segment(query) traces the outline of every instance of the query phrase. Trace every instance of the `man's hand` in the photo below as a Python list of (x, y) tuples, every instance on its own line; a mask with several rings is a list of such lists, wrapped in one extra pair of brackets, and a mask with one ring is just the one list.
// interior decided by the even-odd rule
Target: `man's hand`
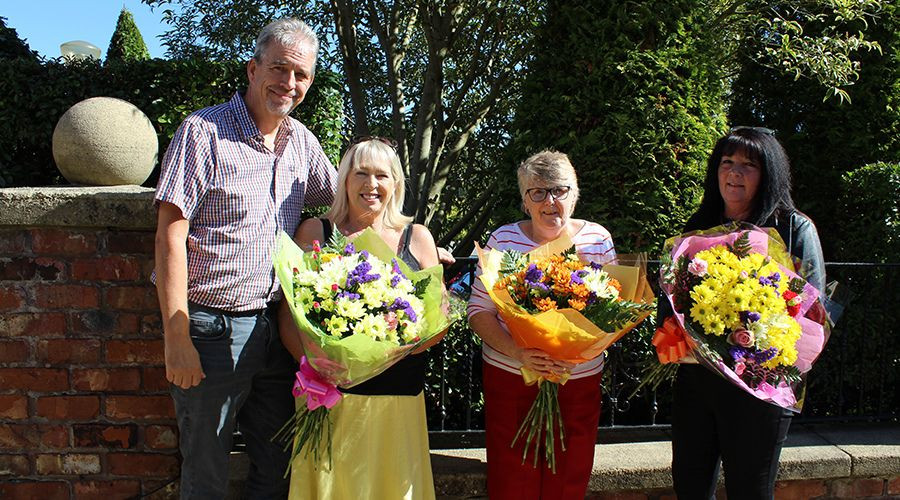
[(166, 337), (165, 342), (165, 353), (166, 377), (169, 382), (183, 389), (188, 389), (199, 384), (205, 376), (200, 361), (198, 353), (189, 338), (174, 338)]
[(166, 374), (167, 380), (180, 388), (185, 389), (198, 385), (204, 377), (198, 353), (190, 338), (187, 297), (187, 268), (186, 241), (189, 225), (178, 207), (166, 202), (161, 202), (159, 207), (158, 222), (155, 245), (155, 259), (157, 275), (157, 289), (162, 319), (164, 335)]
[(442, 247), (437, 247), (438, 259), (441, 264), (449, 265), (455, 263), (455, 259), (453, 255), (449, 251)]

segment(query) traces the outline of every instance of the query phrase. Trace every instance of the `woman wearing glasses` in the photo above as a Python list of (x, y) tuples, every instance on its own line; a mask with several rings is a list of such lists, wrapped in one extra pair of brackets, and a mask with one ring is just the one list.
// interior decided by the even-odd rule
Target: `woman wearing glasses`
[[(492, 499), (571, 499), (584, 497), (591, 472), (601, 404), (600, 382), (603, 357), (577, 365), (552, 360), (543, 350), (518, 348), (507, 331), (480, 280), (475, 280), (468, 308), (470, 326), (483, 339), (483, 379), (486, 414), (485, 420), (488, 473), (488, 496)], [(526, 252), (566, 234), (572, 239), (582, 260), (604, 264), (615, 260), (616, 256), (610, 233), (600, 225), (593, 222), (571, 218), (579, 194), (575, 171), (565, 153), (544, 151), (527, 158), (518, 169), (518, 182), (523, 208), (530, 218), (503, 226), (492, 233), (487, 243), (488, 248)], [(558, 396), (565, 427), (565, 452), (556, 452), (556, 474), (541, 460), (537, 467), (533, 467), (533, 455), (523, 464), (523, 439), (511, 447), (515, 433), (536, 397), (537, 385), (524, 385), (520, 370), (523, 366), (541, 374), (570, 373), (569, 381), (560, 387)]]
[[(720, 458), (724, 467), (725, 485), (729, 499), (772, 499), (779, 457), (790, 423), (791, 413), (777, 406), (764, 402), (741, 390), (713, 372), (695, 364), (683, 364), (679, 369), (675, 384), (672, 421), (673, 441), (673, 481), (677, 497), (689, 499), (714, 498)], [(711, 228), (730, 221), (745, 221), (757, 226), (775, 228), (783, 239), (791, 254), (803, 262), (803, 274), (819, 291), (824, 289), (824, 264), (819, 239), (813, 222), (795, 208), (791, 195), (789, 162), (785, 151), (769, 129), (739, 126), (718, 141), (708, 161), (703, 199), (700, 206), (687, 223), (685, 231)], [(658, 324), (672, 313), (667, 301), (661, 300)]]
[[(331, 462), (324, 456), (317, 463), (302, 454), (292, 464), (290, 498), (347, 499), (435, 499), (432, 477), (423, 393), (427, 358), (423, 351), (441, 339), (440, 335), (416, 353), (409, 355), (379, 375), (349, 389), (342, 389), (342, 401), (330, 410), (332, 433)], [(340, 162), (334, 203), (322, 219), (306, 219), (298, 229), (294, 240), (304, 249), (312, 248), (313, 241), (327, 242), (335, 230), (351, 238), (371, 227), (414, 271), (439, 264), (433, 235), (424, 226), (411, 223), (411, 219), (400, 212), (405, 197), (404, 178), (394, 145), (388, 138), (366, 137), (355, 141)], [(303, 349), (293, 322), (286, 311), (280, 329), (283, 343), (298, 361), (303, 354)]]

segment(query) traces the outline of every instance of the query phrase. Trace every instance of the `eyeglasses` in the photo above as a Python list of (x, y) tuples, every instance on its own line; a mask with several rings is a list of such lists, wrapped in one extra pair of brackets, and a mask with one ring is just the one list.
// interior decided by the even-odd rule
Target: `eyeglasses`
[(775, 136), (775, 130), (764, 127), (746, 126), (735, 126), (730, 129), (729, 133), (733, 133), (737, 131), (744, 130), (752, 130), (766, 135)]
[(557, 186), (549, 188), (531, 188), (526, 190), (525, 193), (532, 201), (537, 203), (542, 202), (547, 198), (548, 194), (555, 200), (564, 200), (568, 195), (571, 189), (571, 186)]
[(382, 143), (390, 147), (396, 152), (398, 144), (393, 138), (379, 136), (365, 135), (356, 135), (351, 140), (351, 145), (354, 145), (374, 140)]

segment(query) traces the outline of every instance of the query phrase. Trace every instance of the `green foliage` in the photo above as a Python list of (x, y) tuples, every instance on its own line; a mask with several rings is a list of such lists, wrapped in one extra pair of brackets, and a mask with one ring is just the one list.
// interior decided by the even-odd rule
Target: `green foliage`
[[(174, 132), (186, 116), (196, 110), (223, 102), (246, 85), (245, 64), (236, 62), (213, 62), (193, 59), (168, 61), (158, 59), (142, 61), (111, 61), (104, 66), (93, 60), (68, 62), (50, 61), (45, 64), (21, 59), (0, 64), (0, 187), (50, 185), (64, 183), (53, 162), (51, 146), (52, 133), (60, 117), (74, 104), (90, 97), (105, 96), (120, 98), (134, 104), (148, 116), (158, 133), (161, 159)], [(319, 138), (326, 153), (334, 163), (339, 157), (343, 108), (337, 75), (320, 70), (304, 102), (294, 111), (293, 116), (301, 121)], [(145, 184), (154, 186), (157, 176), (155, 172)]]
[(227, 0), (219, 1), (173, 0), (141, 0), (147, 5), (162, 12), (162, 20), (171, 28), (160, 37), (167, 50), (167, 58), (184, 59), (236, 60), (248, 58), (252, 53), (259, 30), (272, 20), (284, 17), (294, 17), (303, 20), (316, 30), (321, 39), (326, 37), (317, 21), (328, 23), (331, 17), (326, 2), (312, 2), (305, 0)]
[(0, 16), (0, 60), (22, 58), (33, 60), (38, 59), (38, 54), (34, 51), (32, 51), (26, 42), (20, 39), (16, 30), (6, 25), (6, 18)]
[(900, 209), (897, 204), (900, 199), (900, 163), (882, 163), (869, 164), (846, 173), (842, 177), (842, 196), (838, 204), (844, 216), (841, 234), (839, 238), (840, 253), (844, 259), (852, 261), (881, 262), (900, 262)]
[(150, 59), (149, 51), (137, 26), (131, 13), (123, 7), (118, 18), (116, 27), (111, 39), (107, 52), (106, 61), (138, 61)]
[[(827, 260), (843, 261), (860, 259), (871, 260), (855, 251), (862, 248), (871, 249), (873, 243), (847, 239), (843, 234), (848, 225), (847, 214), (853, 213), (855, 217), (863, 216), (861, 212), (847, 212), (844, 204), (834, 201), (847, 198), (849, 186), (841, 176), (863, 165), (882, 161), (892, 163), (900, 162), (900, 5), (885, 4), (878, 16), (864, 24), (858, 20), (847, 29), (867, 27), (866, 37), (880, 44), (881, 50), (864, 53), (860, 59), (859, 79), (846, 89), (853, 101), (843, 103), (836, 99), (822, 100), (821, 87), (818, 82), (806, 79), (799, 80), (772, 67), (748, 63), (735, 82), (733, 103), (729, 115), (734, 125), (762, 125), (774, 129), (792, 161), (793, 195), (797, 206), (811, 217), (817, 225)], [(858, 199), (853, 203), (864, 203), (868, 192), (856, 190), (852, 193)], [(807, 32), (811, 34), (813, 29), (826, 30), (823, 26), (809, 26)]]
[(753, 249), (749, 242), (749, 236), (750, 232), (748, 230), (736, 240), (733, 246), (729, 244), (727, 246), (730, 252), (740, 258), (744, 258), (748, 256)]
[(859, 77), (860, 61), (853, 58), (857, 52), (879, 50), (878, 43), (866, 39), (865, 32), (867, 20), (889, 5), (884, 0), (825, 0), (821, 1), (804, 1), (758, 2), (766, 9), (753, 26), (753, 37), (746, 38), (743, 43), (758, 64), (775, 68), (794, 79), (807, 78), (826, 90), (825, 99), (836, 96), (840, 103), (850, 99), (846, 89)]
[(574, 216), (599, 222), (610, 230), (620, 251), (657, 250), (667, 237), (678, 233), (698, 201), (706, 157), (724, 126), (724, 84), (715, 61), (698, 56), (709, 49), (695, 33), (707, 14), (692, 1), (644, 2), (638, 5), (601, 0), (580, 3), (551, 2), (548, 20), (538, 38), (535, 58), (529, 69), (513, 130), (514, 140), (505, 174), (509, 186), (504, 195), (509, 203), (506, 211), (497, 213), (496, 224), (520, 218), (513, 166), (538, 149), (551, 148), (567, 153), (578, 173), (581, 196)]

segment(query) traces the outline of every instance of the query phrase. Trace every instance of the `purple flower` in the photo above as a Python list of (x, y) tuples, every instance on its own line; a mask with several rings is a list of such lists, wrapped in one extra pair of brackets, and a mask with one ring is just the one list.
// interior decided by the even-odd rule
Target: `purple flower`
[(527, 287), (532, 290), (537, 290), (541, 292), (546, 292), (550, 290), (545, 284), (541, 282), (544, 274), (536, 265), (532, 263), (527, 268), (524, 279)]
[(391, 287), (396, 288), (400, 281), (407, 278), (400, 268), (400, 267), (396, 259), (392, 259), (392, 272), (394, 275), (391, 280)]
[(417, 322), (417, 316), (415, 312), (409, 302), (398, 297), (394, 299), (396, 300), (387, 308), (391, 311), (403, 310), (408, 318), (413, 322)]
[(759, 283), (764, 286), (771, 286), (777, 288), (777, 284), (781, 278), (780, 273), (776, 272), (767, 277), (765, 276), (759, 278)]
[(346, 291), (343, 291), (338, 294), (337, 293), (336, 299), (346, 298), (350, 300), (359, 300), (361, 296), (359, 294)]
[(729, 353), (733, 360), (737, 362), (738, 361), (744, 360), (749, 358), (751, 353), (750, 349), (746, 348), (736, 345), (729, 348)]
[(752, 311), (741, 311), (739, 314), (741, 322), (746, 325), (747, 324), (759, 321), (761, 317), (759, 313)]
[(602, 269), (602, 264), (597, 263), (592, 261), (589, 264), (590, 267), (595, 270), (599, 270)]
[(752, 354), (752, 358), (755, 364), (761, 364), (773, 358), (778, 352), (777, 348), (772, 347), (762, 351), (757, 351)]
[(350, 255), (354, 253), (355, 253), (355, 247), (351, 241), (350, 243), (349, 243), (345, 246), (344, 250), (344, 254), (349, 256)]
[(392, 258), (392, 271), (394, 274), (398, 274), (401, 276), (405, 277), (399, 265), (398, 261), (394, 258)]
[(347, 287), (350, 288), (360, 284), (367, 283), (375, 280), (380, 279), (380, 275), (375, 273), (369, 274), (372, 268), (371, 264), (366, 261), (362, 261), (348, 274), (347, 281)]
[(532, 263), (528, 267), (525, 274), (525, 282), (536, 282), (540, 281), (543, 277), (543, 273), (536, 265)]
[(577, 270), (571, 273), (570, 278), (571, 282), (577, 284), (583, 284), (584, 282), (582, 278), (584, 276), (588, 273), (584, 270)]
[(367, 261), (370, 255), (368, 251), (364, 250), (360, 252), (360, 256)]
[(773, 358), (778, 353), (778, 349), (773, 347), (765, 350), (759, 351), (752, 348), (746, 348), (736, 345), (729, 348), (729, 353), (734, 361), (743, 361), (748, 364), (753, 365), (759, 365)]

